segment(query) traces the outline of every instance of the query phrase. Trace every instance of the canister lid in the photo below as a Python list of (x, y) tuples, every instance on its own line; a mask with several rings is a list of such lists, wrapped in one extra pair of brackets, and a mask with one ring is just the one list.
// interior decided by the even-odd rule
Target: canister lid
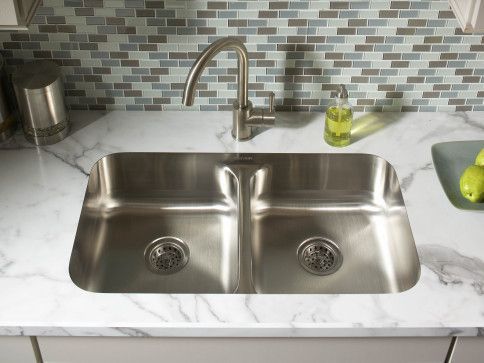
[(13, 76), (12, 80), (15, 86), (22, 89), (35, 90), (42, 89), (52, 84), (61, 76), (60, 67), (54, 62), (47, 60), (40, 60), (27, 63), (21, 66)]

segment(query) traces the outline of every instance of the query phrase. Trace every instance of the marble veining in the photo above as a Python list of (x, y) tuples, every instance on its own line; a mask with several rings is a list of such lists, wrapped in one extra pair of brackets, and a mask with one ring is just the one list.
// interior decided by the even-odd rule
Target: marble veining
[[(446, 198), (435, 173), (431, 159), (430, 148), (432, 144), (445, 141), (484, 139), (484, 113), (405, 113), (358, 114), (355, 121), (354, 142), (346, 149), (334, 149), (323, 142), (323, 115), (316, 113), (282, 113), (274, 129), (259, 131), (256, 137), (248, 142), (236, 143), (231, 136), (231, 112), (116, 112), (72, 112), (73, 129), (69, 137), (57, 144), (38, 148), (25, 141), (21, 134), (0, 145), (0, 204), (0, 335), (127, 336), (436, 336), (458, 335), (479, 336), (484, 335), (484, 252), (482, 234), (484, 214), (456, 210)], [(393, 165), (399, 177), (422, 267), (420, 281), (411, 289), (400, 294), (354, 295), (251, 295), (155, 294), (102, 294), (83, 291), (71, 282), (68, 272), (69, 260), (90, 169), (98, 159), (108, 154), (123, 151), (164, 152), (198, 151), (203, 152), (344, 152), (359, 152), (380, 155)]]

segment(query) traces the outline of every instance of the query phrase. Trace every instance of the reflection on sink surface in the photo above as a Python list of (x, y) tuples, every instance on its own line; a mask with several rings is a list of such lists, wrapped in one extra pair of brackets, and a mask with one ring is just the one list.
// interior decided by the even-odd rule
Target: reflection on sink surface
[(70, 277), (80, 287), (88, 291), (128, 293), (386, 293), (403, 291), (412, 287), (419, 278), (420, 266), (398, 181), (393, 169), (384, 159), (364, 154), (214, 154), (191, 153), (120, 153), (106, 156), (92, 167), (70, 263)]

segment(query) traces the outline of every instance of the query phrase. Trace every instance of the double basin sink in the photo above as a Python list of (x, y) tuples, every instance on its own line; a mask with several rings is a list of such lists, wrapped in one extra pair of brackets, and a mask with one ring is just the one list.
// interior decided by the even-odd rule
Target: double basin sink
[(419, 277), (420, 266), (397, 176), (391, 165), (382, 158), (366, 154), (240, 154), (206, 153), (119, 153), (106, 156), (96, 163), (91, 171), (69, 266), (71, 280), (81, 288), (93, 292), (116, 293), (314, 293), (322, 294), (355, 293), (389, 293), (405, 291), (415, 285)]

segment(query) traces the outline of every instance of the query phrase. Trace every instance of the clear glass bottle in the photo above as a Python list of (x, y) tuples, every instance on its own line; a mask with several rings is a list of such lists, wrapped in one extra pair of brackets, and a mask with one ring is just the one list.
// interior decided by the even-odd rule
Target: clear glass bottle
[(351, 138), (351, 130), (353, 118), (353, 112), (351, 106), (348, 102), (348, 93), (344, 85), (340, 85), (340, 86), (333, 101), (329, 106), (326, 112), (325, 123), (324, 138), (327, 143), (332, 146), (341, 147), (349, 145)]

